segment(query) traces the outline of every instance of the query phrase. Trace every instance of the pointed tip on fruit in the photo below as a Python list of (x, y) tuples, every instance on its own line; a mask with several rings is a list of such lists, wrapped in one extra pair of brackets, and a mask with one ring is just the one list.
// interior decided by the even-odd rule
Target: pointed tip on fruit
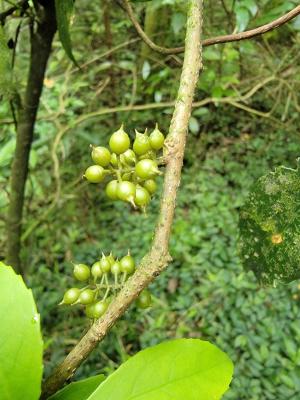
[(128, 202), (132, 205), (134, 209), (137, 209), (137, 205), (135, 204), (134, 199), (133, 197), (132, 197), (128, 199)]

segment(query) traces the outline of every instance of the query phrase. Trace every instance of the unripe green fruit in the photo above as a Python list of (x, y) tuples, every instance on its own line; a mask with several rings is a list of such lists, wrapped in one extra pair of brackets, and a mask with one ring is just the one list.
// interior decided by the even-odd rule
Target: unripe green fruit
[(94, 263), (91, 268), (91, 272), (92, 276), (96, 279), (101, 277), (103, 274), (101, 267), (101, 265), (100, 261), (98, 261)]
[(108, 258), (106, 259), (110, 262), (110, 266), (111, 264), (112, 266), (115, 261), (114, 257), (113, 256), (111, 252), (106, 258)]
[(145, 180), (151, 178), (155, 175), (160, 173), (160, 172), (155, 161), (150, 159), (144, 159), (139, 161), (136, 165), (135, 169), (136, 175), (140, 178)]
[(150, 179), (143, 182), (143, 186), (150, 194), (154, 194), (155, 193), (157, 189), (157, 185), (155, 181), (152, 179)]
[(118, 198), (117, 192), (118, 186), (118, 181), (116, 180), (111, 180), (107, 185), (105, 190), (107, 197), (108, 197), (112, 200), (117, 200)]
[(137, 299), (137, 306), (140, 308), (145, 309), (149, 307), (150, 307), (151, 303), (151, 295), (149, 291), (147, 290), (143, 290), (140, 294), (138, 298)]
[(136, 185), (129, 181), (123, 181), (118, 183), (117, 194), (119, 199), (124, 201), (133, 202), (134, 200), (136, 189)]
[(111, 273), (115, 275), (118, 275), (121, 271), (121, 266), (119, 261), (116, 261), (112, 264), (111, 269)]
[(151, 199), (150, 196), (149, 192), (144, 188), (138, 185), (136, 187), (136, 193), (134, 201), (137, 206), (141, 206), (142, 207), (148, 205)]
[(100, 146), (96, 147), (93, 147), (91, 155), (92, 159), (94, 162), (94, 163), (103, 167), (107, 166), (110, 162), (111, 158), (111, 154), (109, 150), (107, 148)]
[(88, 304), (85, 309), (85, 313), (88, 318), (92, 319), (96, 318), (94, 317), (95, 313), (95, 303), (91, 303), (93, 304)]
[(132, 257), (129, 255), (125, 256), (120, 260), (120, 262), (121, 272), (123, 272), (129, 275), (133, 273), (135, 269), (135, 263), (133, 257)]
[(156, 125), (156, 126), (152, 133), (150, 135), (149, 139), (151, 147), (155, 150), (159, 150), (163, 147), (165, 138), (163, 134), (159, 130), (157, 124)]
[(89, 182), (94, 183), (98, 183), (102, 182), (105, 176), (104, 168), (99, 165), (92, 165), (86, 169), (84, 176)]
[(71, 288), (65, 292), (62, 303), (65, 304), (70, 305), (76, 302), (78, 299), (80, 295), (80, 289), (76, 288)]
[(111, 154), (111, 158), (110, 162), (112, 166), (117, 167), (118, 165), (118, 159), (117, 154), (113, 153)]
[(150, 141), (148, 136), (144, 134), (142, 134), (136, 131), (136, 137), (133, 144), (133, 149), (136, 154), (140, 156), (148, 152), (151, 148)]
[(94, 301), (95, 293), (93, 290), (89, 289), (86, 289), (82, 291), (78, 299), (78, 302), (81, 304), (86, 305), (92, 303)]
[(121, 161), (128, 164), (135, 164), (136, 162), (136, 156), (134, 151), (130, 149), (129, 149), (123, 153), (120, 157), (121, 157)]
[(130, 146), (130, 139), (127, 133), (123, 130), (123, 125), (119, 130), (112, 134), (109, 141), (109, 145), (112, 151), (117, 154), (121, 154), (128, 150)]
[(103, 273), (107, 273), (109, 272), (111, 268), (111, 264), (109, 259), (107, 257), (103, 256), (100, 261), (101, 270)]
[(100, 301), (96, 303), (95, 302), (93, 309), (94, 318), (96, 319), (99, 318), (103, 315), (104, 315), (108, 307), (108, 303), (105, 301)]
[(84, 264), (75, 264), (74, 267), (73, 273), (75, 278), (79, 281), (86, 281), (89, 279), (90, 275), (90, 270), (88, 266)]

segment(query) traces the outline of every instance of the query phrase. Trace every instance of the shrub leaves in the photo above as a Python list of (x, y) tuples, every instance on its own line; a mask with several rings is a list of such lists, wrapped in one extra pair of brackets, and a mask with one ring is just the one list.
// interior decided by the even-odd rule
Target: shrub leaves
[(37, 313), (31, 290), (27, 289), (21, 277), (14, 272), (12, 268), (0, 263), (0, 345), (1, 349), (0, 356), (0, 384), (1, 400), (22, 400), (26, 399), (35, 400), (39, 399), (42, 373), (42, 352), (43, 346), (40, 329), (39, 315)]
[(274, 285), (278, 282), (288, 283), (300, 277), (300, 172), (298, 159), (298, 170), (280, 167), (260, 178), (254, 185), (247, 201), (241, 211), (239, 224), (240, 230), (239, 248), (242, 261), (246, 270), (252, 270), (260, 283)]

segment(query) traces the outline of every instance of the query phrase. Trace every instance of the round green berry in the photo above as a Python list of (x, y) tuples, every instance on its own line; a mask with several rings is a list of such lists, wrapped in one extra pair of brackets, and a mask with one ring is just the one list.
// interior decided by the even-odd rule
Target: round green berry
[(123, 126), (121, 126), (121, 128), (117, 131), (111, 135), (109, 142), (110, 149), (115, 153), (117, 154), (121, 154), (128, 150), (130, 146), (130, 139), (127, 133), (123, 130)]
[(143, 187), (142, 187), (139, 185), (137, 185), (136, 188), (136, 193), (135, 197), (134, 202), (137, 206), (143, 207), (148, 205), (151, 199), (150, 196), (149, 192)]
[(92, 303), (94, 301), (95, 293), (92, 289), (86, 289), (82, 291), (78, 299), (78, 302), (81, 304), (86, 305)]
[(120, 260), (120, 263), (121, 271), (129, 275), (133, 273), (135, 269), (135, 263), (133, 257), (129, 255), (125, 256)]
[(112, 166), (117, 167), (118, 165), (118, 158), (117, 154), (113, 153), (111, 154), (111, 158), (110, 162)]
[(100, 278), (103, 274), (103, 272), (101, 268), (101, 264), (100, 261), (98, 261), (94, 263), (91, 268), (91, 273), (94, 278), (95, 279), (96, 279)]
[(111, 199), (112, 200), (117, 200), (118, 198), (117, 192), (118, 186), (118, 181), (116, 180), (111, 180), (107, 185), (105, 190), (107, 197)]
[(111, 266), (111, 273), (115, 275), (118, 275), (121, 271), (121, 266), (119, 261), (115, 261)]
[(137, 299), (137, 306), (140, 308), (145, 309), (149, 307), (150, 307), (152, 301), (151, 300), (151, 295), (149, 291), (147, 290), (143, 290), (140, 294), (138, 298)]
[(108, 165), (109, 165), (111, 159), (111, 155), (110, 151), (107, 148), (100, 146), (96, 147), (93, 147), (91, 155), (92, 159), (94, 162), (94, 163), (103, 167), (105, 167)]
[(149, 137), (145, 134), (142, 134), (136, 131), (136, 137), (133, 144), (133, 149), (136, 154), (140, 156), (147, 153), (151, 148)]
[(86, 281), (89, 279), (90, 275), (90, 269), (87, 265), (83, 264), (75, 264), (74, 267), (73, 273), (75, 278), (79, 281)]
[(105, 176), (105, 172), (103, 168), (99, 165), (92, 165), (86, 169), (84, 176), (90, 183), (98, 183), (102, 182)]
[(136, 175), (140, 178), (144, 180), (151, 178), (157, 174), (161, 173), (158, 169), (157, 164), (154, 160), (148, 159), (144, 159), (139, 161), (136, 165), (135, 169)]
[(107, 273), (109, 272), (111, 268), (111, 264), (109, 259), (107, 257), (103, 256), (100, 261), (101, 270), (103, 273)]
[(136, 189), (136, 185), (129, 181), (123, 181), (118, 183), (117, 194), (119, 199), (124, 201), (133, 202), (134, 200)]
[(93, 310), (93, 314), (95, 319), (99, 318), (103, 315), (104, 315), (108, 307), (108, 302), (106, 301), (99, 301), (94, 304)]
[(71, 288), (65, 292), (62, 303), (65, 304), (70, 305), (76, 302), (78, 299), (80, 295), (80, 289), (76, 288)]
[(91, 303), (93, 304), (88, 304), (85, 309), (85, 313), (88, 318), (92, 319), (96, 318), (94, 317), (95, 313), (95, 303)]
[(155, 150), (159, 150), (163, 147), (165, 138), (158, 128), (157, 123), (156, 126), (152, 133), (150, 135), (149, 139), (151, 147)]
[(155, 181), (153, 179), (149, 179), (143, 182), (143, 186), (150, 194), (154, 194), (155, 193), (157, 189), (157, 185)]
[(136, 163), (136, 155), (134, 151), (130, 149), (127, 149), (120, 157), (122, 162), (127, 164), (132, 165)]

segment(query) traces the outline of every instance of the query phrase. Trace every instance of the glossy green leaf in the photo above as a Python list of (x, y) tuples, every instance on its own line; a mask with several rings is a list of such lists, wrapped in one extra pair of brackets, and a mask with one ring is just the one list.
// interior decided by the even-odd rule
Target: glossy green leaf
[(73, 54), (70, 33), (70, 26), (71, 20), (73, 13), (74, 4), (74, 0), (55, 0), (56, 16), (59, 35), (60, 40), (66, 53), (71, 60), (77, 65), (76, 61)]
[(124, 363), (120, 368), (104, 381), (88, 400), (195, 400), (218, 400), (228, 388), (232, 378), (233, 366), (227, 355), (208, 342), (195, 339), (179, 339), (166, 342), (142, 351)]
[(0, 317), (1, 321), (0, 328), (0, 386), (1, 400), (22, 400), (26, 399), (35, 400), (39, 398), (41, 385), (42, 371), (42, 354), (43, 344), (41, 336), (39, 318), (31, 290), (27, 289), (21, 277), (14, 272), (12, 268), (0, 263)]
[(300, 278), (300, 169), (298, 164), (298, 170), (280, 167), (260, 178), (253, 187), (247, 201), (241, 210), (239, 223), (240, 231), (239, 248), (242, 261), (246, 270), (252, 270), (261, 283), (274, 285), (278, 282), (288, 282)]
[(146, 61), (143, 63), (142, 70), (142, 76), (143, 80), (146, 80), (149, 76), (151, 72), (151, 67), (148, 61)]
[(59, 391), (55, 395), (51, 396), (49, 400), (86, 400), (97, 388), (105, 379), (105, 375), (101, 374), (86, 379), (71, 383), (67, 386)]
[(180, 13), (176, 13), (172, 15), (171, 24), (173, 31), (175, 35), (178, 35), (183, 28), (184, 28), (186, 21), (186, 17), (184, 14)]
[(236, 9), (236, 20), (237, 28), (238, 32), (243, 32), (246, 28), (248, 24), (250, 19), (250, 15), (248, 9), (243, 7), (240, 7)]

